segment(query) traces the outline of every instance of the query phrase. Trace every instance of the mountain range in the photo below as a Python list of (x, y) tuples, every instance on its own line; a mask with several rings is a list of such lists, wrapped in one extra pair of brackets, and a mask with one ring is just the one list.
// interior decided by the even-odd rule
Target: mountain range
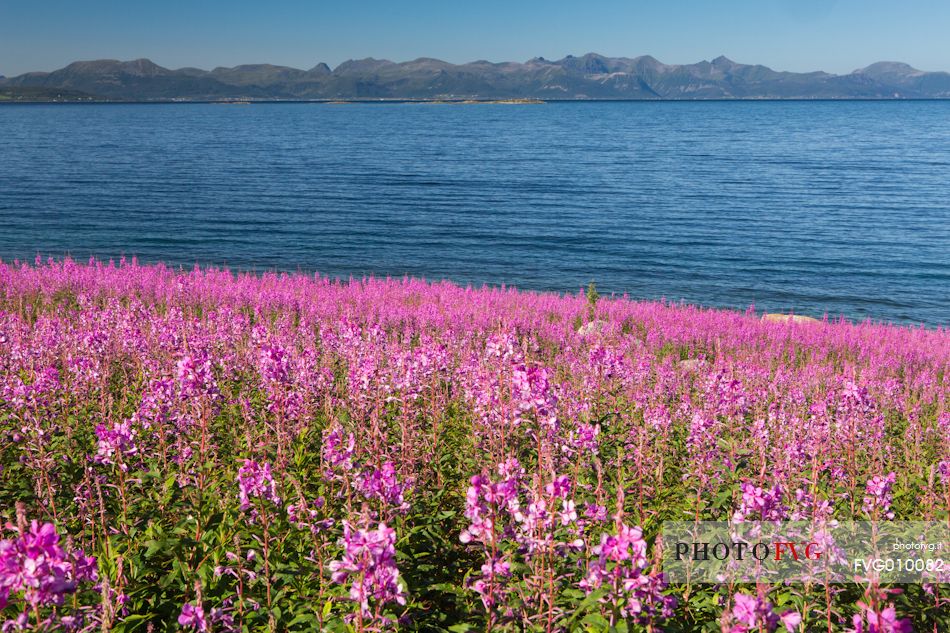
[(538, 57), (523, 63), (478, 61), (457, 65), (426, 57), (401, 63), (371, 58), (347, 61), (332, 69), (322, 62), (307, 70), (264, 64), (219, 67), (209, 71), (196, 68), (167, 69), (147, 59), (79, 61), (52, 72), (32, 72), (9, 78), (0, 77), (0, 94), (32, 95), (38, 99), (58, 95), (66, 100), (355, 100), (398, 99), (410, 100), (579, 99), (805, 99), (950, 98), (950, 72), (922, 72), (900, 62), (879, 62), (847, 74), (778, 72), (762, 65), (739, 64), (723, 56), (710, 61), (681, 65), (665, 64), (652, 57), (608, 57), (592, 53), (553, 61)]

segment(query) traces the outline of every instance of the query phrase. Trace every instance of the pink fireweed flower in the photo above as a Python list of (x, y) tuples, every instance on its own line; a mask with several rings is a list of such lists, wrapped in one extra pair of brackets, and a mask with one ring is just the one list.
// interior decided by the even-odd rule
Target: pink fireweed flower
[(525, 473), (525, 469), (521, 465), (517, 459), (512, 458), (503, 462), (497, 466), (497, 473), (508, 483), (506, 484), (515, 487)]
[(602, 560), (617, 562), (630, 560), (635, 567), (642, 567), (646, 565), (647, 544), (642, 538), (642, 530), (638, 527), (630, 527), (620, 524), (617, 535), (603, 534), (596, 552)]
[(262, 348), (258, 365), (262, 380), (264, 389), (268, 399), (268, 409), (272, 412), (281, 411), (290, 418), (294, 420), (299, 414), (304, 401), (301, 392), (292, 388), (290, 372), (291, 358), (285, 349), (278, 345), (267, 345)]
[(608, 513), (606, 507), (596, 504), (587, 502), (585, 505), (584, 510), (584, 515), (585, 519), (591, 522), (605, 522), (608, 518)]
[(572, 523), (577, 522), (578, 518), (575, 503), (572, 499), (564, 499), (562, 502), (562, 506), (558, 514), (562, 526), (567, 526)]
[(513, 515), (514, 520), (519, 524), (517, 538), (524, 548), (526, 557), (533, 556), (536, 552), (552, 542), (553, 537), (551, 530), (553, 523), (553, 517), (548, 508), (548, 503), (545, 498), (532, 495), (528, 503)]
[(500, 558), (489, 558), (480, 568), (481, 576), (470, 579), (466, 587), (478, 594), (486, 609), (490, 609), (497, 604), (504, 601), (508, 591), (505, 586), (505, 581), (512, 576), (509, 562)]
[(859, 602), (860, 612), (855, 614), (852, 619), (853, 629), (847, 629), (848, 633), (912, 633), (913, 629), (911, 620), (898, 618), (894, 606), (887, 606), (879, 614), (867, 607), (863, 602)]
[(790, 632), (795, 631), (801, 621), (801, 616), (793, 611), (784, 612), (781, 616), (774, 613), (772, 604), (766, 600), (758, 597), (742, 593), (736, 593), (733, 598), (733, 607), (726, 617), (729, 633), (754, 633), (763, 632), (772, 633), (781, 624)]
[(720, 370), (716, 376), (710, 379), (709, 391), (716, 405), (716, 415), (731, 417), (740, 417), (744, 415), (748, 407), (748, 396), (742, 382), (726, 375), (725, 370)]
[(481, 475), (472, 476), (466, 495), (466, 504), (465, 515), (470, 521), (470, 525), (461, 532), (460, 539), (465, 544), (474, 541), (490, 545), (495, 539), (496, 520), (500, 520), (502, 511), (514, 516), (518, 515), (521, 509), (520, 500), (521, 485), (520, 478), (525, 471), (515, 459), (510, 459), (497, 467), (502, 479), (494, 483), (488, 478)]
[(709, 487), (710, 483), (721, 478), (721, 467), (725, 460), (718, 443), (721, 423), (713, 416), (706, 415), (701, 412), (692, 412), (686, 445), (689, 462), (689, 468), (683, 475), (683, 481), (692, 481), (699, 491), (704, 490)]
[(114, 423), (109, 427), (99, 424), (95, 431), (98, 438), (97, 452), (93, 460), (97, 463), (109, 465), (118, 463), (123, 471), (129, 470), (125, 459), (138, 454), (138, 448), (135, 442), (136, 432), (129, 419), (124, 421)]
[[(507, 583), (512, 574), (510, 564), (503, 554), (496, 551), (505, 539), (510, 539), (529, 557), (542, 545), (550, 543), (550, 535), (553, 518), (547, 508), (547, 499), (533, 495), (526, 505), (522, 505), (520, 496), (524, 493), (521, 479), (525, 471), (516, 459), (510, 459), (497, 466), (499, 478), (496, 482), (483, 475), (472, 476), (466, 495), (465, 515), (471, 523), (460, 533), (460, 541), (465, 544), (478, 543), (484, 549), (485, 561), (481, 567), (481, 574), (470, 578), (466, 586), (478, 595), (487, 610), (505, 602), (508, 592)], [(559, 493), (571, 487), (568, 479), (557, 479), (547, 486), (550, 492), (556, 489)]]
[(37, 373), (36, 378), (32, 386), (35, 393), (42, 394), (50, 393), (62, 388), (59, 372), (57, 368), (50, 366)]
[(389, 506), (400, 511), (405, 511), (409, 509), (409, 505), (404, 498), (404, 491), (406, 486), (397, 481), (395, 465), (388, 460), (379, 468), (366, 469), (357, 473), (354, 478), (355, 486), (363, 496), (370, 500), (377, 499)]
[(627, 367), (627, 363), (622, 353), (597, 344), (588, 351), (588, 366), (591, 372), (586, 381), (587, 388), (596, 389), (605, 381), (628, 376), (630, 372)]
[(862, 385), (858, 385), (851, 381), (846, 381), (841, 388), (838, 403), (842, 412), (846, 414), (854, 414), (865, 416), (873, 412), (875, 408), (874, 401), (870, 396), (868, 388)]
[(95, 558), (85, 556), (81, 550), (67, 553), (59, 545), (59, 536), (53, 524), (33, 521), (29, 529), (13, 538), (0, 540), (0, 609), (12, 595), (22, 594), (24, 601), (34, 608), (47, 605), (62, 605), (66, 595), (75, 592), (81, 582), (93, 582), (98, 579)]
[(332, 478), (338, 473), (346, 473), (354, 469), (353, 457), (355, 450), (355, 436), (350, 432), (345, 438), (342, 428), (336, 424), (324, 431), (321, 451), (324, 463), (328, 466), (327, 476)]
[(520, 362), (523, 358), (523, 353), (516, 337), (509, 333), (494, 334), (486, 341), (485, 350), (485, 356), (489, 358), (495, 358), (507, 361), (516, 362)]
[(598, 437), (601, 430), (600, 425), (584, 423), (579, 423), (576, 429), (572, 430), (569, 435), (569, 454), (576, 452), (582, 455), (589, 456), (597, 456), (599, 451), (599, 442)]
[(671, 616), (676, 604), (675, 598), (662, 593), (667, 585), (663, 574), (648, 574), (647, 569), (647, 544), (639, 527), (631, 527), (619, 524), (616, 535), (605, 533), (601, 535), (600, 543), (589, 550), (593, 557), (587, 562), (588, 573), (579, 583), (579, 587), (589, 594), (598, 589), (605, 589), (606, 593), (601, 602), (613, 604), (624, 618), (632, 618), (643, 624), (658, 618), (667, 618)]
[(278, 345), (265, 345), (261, 350), (259, 364), (260, 373), (265, 381), (281, 384), (289, 382), (290, 359), (285, 349)]
[(554, 498), (567, 498), (573, 487), (570, 477), (563, 475), (555, 477), (552, 481), (545, 485), (544, 489), (546, 493)]
[(207, 396), (213, 399), (219, 397), (218, 387), (213, 374), (211, 359), (204, 355), (186, 355), (176, 363), (176, 377), (182, 398), (188, 398), (200, 396)]
[(790, 520), (795, 521), (799, 521), (813, 519), (821, 521), (828, 520), (832, 517), (834, 508), (832, 504), (827, 500), (822, 500), (816, 501), (814, 497), (809, 491), (798, 488), (795, 492), (795, 499), (797, 507), (789, 516)]
[(668, 410), (665, 406), (660, 405), (653, 407), (649, 407), (644, 410), (644, 422), (655, 431), (659, 433), (665, 433), (672, 425), (672, 420)]
[(465, 544), (476, 541), (489, 543), (493, 541), (495, 524), (486, 498), (491, 494), (490, 489), (493, 484), (486, 478), (476, 474), (470, 481), (471, 485), (467, 490), (465, 516), (471, 521), (471, 525), (461, 531), (460, 541)]
[(101, 376), (99, 364), (95, 360), (84, 357), (77, 357), (70, 355), (66, 362), (66, 366), (76, 383), (86, 386), (95, 385)]
[(423, 395), (434, 376), (446, 370), (448, 362), (448, 355), (446, 346), (427, 341), (410, 350), (394, 350), (389, 369), (390, 378), (394, 394), (387, 397), (387, 401), (394, 401), (403, 399), (409, 402), (421, 399)]
[(50, 397), (62, 387), (59, 378), (59, 371), (54, 367), (48, 367), (36, 373), (32, 384), (27, 385), (19, 376), (14, 376), (12, 382), (3, 386), (3, 399), (9, 401), (16, 409), (35, 408), (49, 404)]
[(950, 461), (944, 460), (939, 463), (937, 468), (937, 472), (939, 475), (941, 480), (944, 485), (950, 485)]
[(783, 612), (779, 617), (780, 621), (788, 633), (793, 633), (798, 630), (802, 620), (801, 614), (795, 611), (790, 611)]
[(355, 439), (352, 433), (345, 436), (338, 424), (323, 431), (322, 453), (323, 461), (326, 467), (324, 475), (328, 480), (344, 481), (348, 480), (359, 493), (368, 500), (379, 500), (388, 508), (403, 512), (409, 509), (409, 504), (405, 499), (405, 493), (411, 486), (405, 482), (400, 482), (396, 475), (396, 468), (392, 461), (385, 461), (378, 467), (368, 466), (364, 467), (354, 461)]
[(382, 604), (395, 602), (401, 605), (406, 605), (405, 593), (399, 579), (399, 574), (395, 561), (396, 532), (381, 522), (376, 529), (353, 529), (348, 521), (343, 522), (344, 533), (340, 543), (344, 548), (342, 560), (336, 560), (329, 563), (332, 582), (343, 584), (351, 580), (350, 599), (359, 604), (363, 617), (371, 617), (370, 600)]
[(162, 429), (166, 422), (170, 421), (170, 415), (174, 398), (174, 383), (170, 380), (151, 380), (148, 389), (143, 396), (139, 407), (131, 420), (145, 429)]
[(252, 498), (259, 498), (272, 503), (277, 506), (281, 506), (281, 500), (277, 492), (276, 484), (271, 473), (271, 467), (269, 463), (260, 464), (250, 459), (245, 459), (244, 464), (240, 469), (237, 478), (239, 489), (239, 497), (241, 510), (246, 511), (253, 509)]
[(179, 625), (184, 628), (190, 628), (200, 632), (208, 631), (208, 626), (202, 605), (195, 606), (190, 603), (185, 603), (177, 620)]
[(297, 504), (290, 504), (286, 507), (289, 522), (299, 529), (304, 530), (309, 530), (315, 535), (333, 527), (336, 521), (331, 517), (321, 519), (321, 511), (325, 505), (325, 498), (321, 496), (312, 502), (308, 503), (304, 502)]
[(782, 503), (783, 497), (783, 492), (780, 485), (776, 484), (771, 490), (767, 490), (750, 483), (741, 483), (740, 488), (742, 495), (740, 506), (731, 519), (738, 523), (748, 520), (779, 521), (787, 517), (788, 510)]
[[(211, 620), (214, 625), (215, 630), (227, 633), (235, 633), (239, 630), (229, 607), (213, 607), (210, 612)], [(224, 600), (227, 603), (229, 599)]]
[[(525, 366), (521, 365), (514, 367), (512, 374), (512, 394), (519, 412), (524, 415), (533, 413), (539, 425), (549, 433), (557, 429), (557, 415), (556, 411), (557, 399), (549, 379), (550, 373), (546, 368), (534, 366)], [(515, 423), (524, 422), (523, 418), (519, 417)]]
[(892, 499), (891, 494), (892, 487), (896, 480), (896, 473), (891, 472), (884, 476), (875, 476), (866, 483), (866, 494), (863, 501), (863, 511), (869, 515), (886, 517), (888, 519), (893, 519), (895, 515), (890, 509)]

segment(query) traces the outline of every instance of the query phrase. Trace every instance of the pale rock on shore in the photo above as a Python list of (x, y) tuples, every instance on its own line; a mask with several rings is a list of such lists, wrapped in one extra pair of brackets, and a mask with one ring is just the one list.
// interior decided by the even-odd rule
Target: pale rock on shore
[(762, 321), (773, 322), (813, 323), (821, 322), (817, 319), (803, 315), (776, 313), (763, 314)]

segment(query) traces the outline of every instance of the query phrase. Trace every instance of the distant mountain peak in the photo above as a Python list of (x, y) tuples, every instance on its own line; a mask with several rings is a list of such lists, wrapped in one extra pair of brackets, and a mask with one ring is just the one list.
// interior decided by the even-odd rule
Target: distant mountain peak
[(129, 61), (121, 61), (113, 59), (105, 59), (81, 61), (74, 62), (57, 72), (67, 71), (78, 72), (117, 72), (140, 76), (150, 76), (172, 72), (158, 65), (146, 58), (140, 58)]
[(183, 67), (175, 70), (174, 72), (188, 75), (197, 76), (208, 74), (208, 71), (199, 68), (193, 67)]
[(582, 72), (588, 74), (596, 75), (607, 74), (614, 71), (614, 69), (610, 59), (594, 53), (588, 53), (579, 57), (568, 55), (557, 63), (562, 67), (570, 70)]
[(877, 76), (901, 74), (908, 75), (922, 74), (922, 71), (916, 69), (908, 64), (901, 62), (880, 61), (860, 69), (855, 70), (853, 74), (862, 74), (874, 77)]
[(148, 58), (139, 58), (125, 63), (129, 64), (128, 65), (139, 68), (153, 69), (157, 69), (162, 68)]
[(359, 73), (372, 72), (386, 66), (395, 65), (391, 60), (379, 59), (369, 57), (361, 59), (345, 61), (332, 70), (333, 74), (348, 73)]

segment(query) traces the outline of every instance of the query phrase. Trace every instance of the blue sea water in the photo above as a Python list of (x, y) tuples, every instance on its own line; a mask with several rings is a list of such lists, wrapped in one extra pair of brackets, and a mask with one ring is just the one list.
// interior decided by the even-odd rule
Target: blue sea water
[(318, 271), (329, 276), (408, 275), (482, 285), (504, 283), (526, 289), (574, 292), (593, 279), (601, 292), (720, 306), (911, 323), (950, 325), (950, 102), (594, 102), (535, 105), (329, 104), (8, 105), (0, 107), (0, 259), (33, 259), (36, 254), (111, 257), (137, 255), (141, 261), (226, 265), (236, 269)]

